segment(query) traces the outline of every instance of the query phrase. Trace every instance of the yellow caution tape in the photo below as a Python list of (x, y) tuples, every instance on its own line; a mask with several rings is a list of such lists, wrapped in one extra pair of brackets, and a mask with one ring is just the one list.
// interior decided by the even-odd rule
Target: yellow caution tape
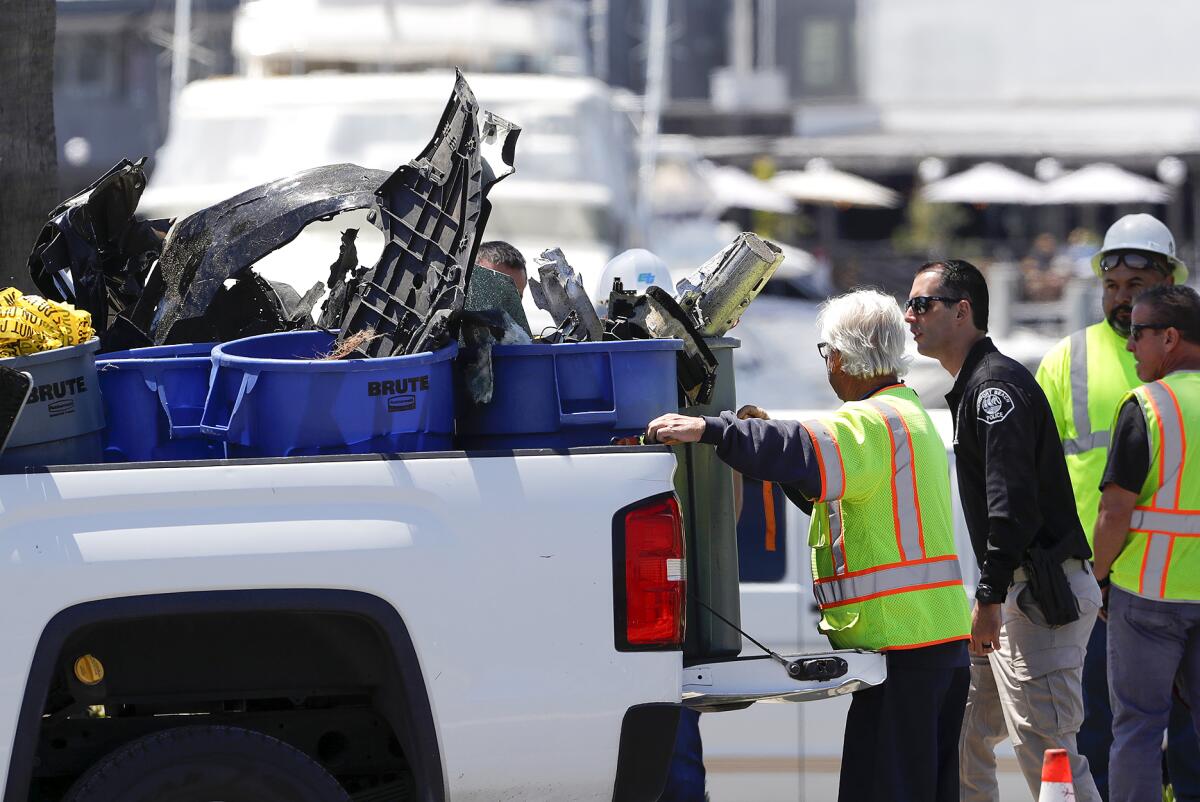
[(0, 359), (86, 343), (94, 336), (90, 313), (77, 309), (70, 304), (48, 300), (34, 295), (24, 296), (18, 289), (10, 287), (0, 290)]

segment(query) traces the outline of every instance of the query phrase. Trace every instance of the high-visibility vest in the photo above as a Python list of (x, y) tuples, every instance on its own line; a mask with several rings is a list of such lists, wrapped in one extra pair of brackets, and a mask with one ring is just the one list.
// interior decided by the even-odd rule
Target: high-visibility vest
[(862, 401), (848, 403), (826, 416), (801, 422), (811, 437), (820, 466), (821, 494), (815, 501), (810, 530), (815, 595), (822, 613), (820, 627), (835, 647), (880, 650), (914, 648), (970, 638), (969, 608), (954, 544), (948, 464), (944, 444), (914, 391), (903, 385), (893, 385)]
[(1124, 547), (1112, 567), (1111, 583), (1143, 597), (1184, 601), (1200, 601), (1200, 447), (1200, 371), (1178, 371), (1161, 380), (1137, 388), (1125, 397), (1136, 398), (1145, 417), (1150, 444), (1150, 469), (1137, 501)]
[(1128, 392), (1143, 383), (1137, 377), (1133, 355), (1126, 350), (1126, 340), (1105, 321), (1076, 332), (1059, 342), (1043, 358), (1036, 375), (1051, 406), (1072, 484), (1078, 514), (1090, 546), (1097, 517), (1100, 498), (1099, 486), (1106, 465), (1110, 428), (1115, 410)]

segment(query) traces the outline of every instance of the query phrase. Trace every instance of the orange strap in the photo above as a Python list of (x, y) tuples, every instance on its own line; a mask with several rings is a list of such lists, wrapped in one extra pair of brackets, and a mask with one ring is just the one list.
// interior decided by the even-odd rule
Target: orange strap
[(763, 494), (763, 503), (765, 526), (765, 550), (769, 552), (776, 552), (776, 523), (773, 496), (773, 483), (769, 481), (762, 481)]

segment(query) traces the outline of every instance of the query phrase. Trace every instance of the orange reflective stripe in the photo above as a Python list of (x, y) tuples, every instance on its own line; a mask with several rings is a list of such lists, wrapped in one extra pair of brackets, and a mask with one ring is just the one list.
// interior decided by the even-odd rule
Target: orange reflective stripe
[(902, 416), (895, 407), (879, 398), (872, 398), (867, 402), (880, 413), (887, 425), (892, 455), (892, 466), (891, 479), (893, 515), (896, 538), (901, 560), (918, 559), (924, 556), (924, 541), (919, 509), (916, 479), (915, 454), (909, 430)]
[(821, 497), (816, 501), (825, 501), (841, 498), (845, 492), (845, 473), (841, 458), (840, 450), (832, 431), (826, 424), (814, 419), (800, 423), (810, 436), (816, 452), (821, 479)]
[(822, 608), (833, 607), (895, 594), (962, 584), (962, 577), (957, 559), (952, 554), (941, 558), (912, 561), (855, 572), (843, 576), (827, 578), (814, 583), (814, 592)]
[(840, 499), (836, 499), (827, 503), (827, 508), (831, 542), (831, 555), (833, 562), (834, 571), (836, 575), (843, 575), (847, 573), (847, 561), (845, 547), (843, 520), (842, 503)]
[(909, 565), (918, 565), (946, 561), (957, 560), (956, 555), (944, 555), (903, 562), (896, 562), (848, 572), (842, 577), (826, 577), (814, 579), (814, 584), (831, 583), (846, 577), (856, 577)]
[(1154, 410), (1159, 437), (1159, 486), (1154, 498), (1154, 507), (1178, 509), (1180, 485), (1179, 479), (1184, 459), (1184, 438), (1182, 416), (1174, 395), (1164, 382), (1160, 381), (1139, 387)]
[(1167, 576), (1170, 565), (1171, 556), (1175, 542), (1175, 536), (1169, 536), (1166, 553), (1163, 563), (1164, 567), (1158, 589), (1159, 597), (1166, 598), (1166, 590)]
[(963, 585), (961, 578), (923, 584), (876, 592), (867, 595), (821, 604), (822, 609), (834, 608), (850, 604), (860, 603), (888, 596), (911, 592)]
[(912, 438), (906, 422), (901, 415), (900, 419), (903, 427), (913, 455), (913, 461), (912, 468), (909, 472), (912, 484), (912, 495), (916, 518), (916, 525), (918, 537), (918, 543), (922, 557), (926, 557), (922, 516), (921, 515), (920, 497), (918, 492), (915, 461), (915, 449), (912, 449)]
[(1165, 585), (1167, 569), (1167, 561), (1170, 551), (1170, 543), (1172, 539), (1169, 535), (1158, 533), (1150, 533), (1147, 538), (1139, 580), (1139, 593), (1143, 595), (1161, 595), (1161, 588)]
[(1179, 438), (1178, 449), (1178, 466), (1173, 480), (1174, 486), (1174, 508), (1179, 510), (1182, 485), (1182, 478), (1187, 459), (1186, 430), (1183, 424), (1183, 417), (1181, 408), (1177, 397), (1169, 385), (1163, 383), (1162, 385), (1169, 395), (1178, 427)]
[(1154, 410), (1159, 444), (1159, 486), (1153, 499), (1153, 506), (1136, 508), (1130, 524), (1131, 531), (1147, 532), (1139, 580), (1139, 593), (1164, 598), (1175, 537), (1200, 534), (1200, 512), (1179, 509), (1182, 474), (1186, 457), (1186, 441), (1182, 412), (1175, 394), (1162, 380), (1138, 387)]
[(1164, 533), (1179, 536), (1191, 536), (1200, 535), (1200, 512), (1188, 510), (1167, 510), (1148, 507), (1136, 507), (1131, 520), (1130, 531)]
[(830, 427), (818, 420), (813, 419), (800, 424), (808, 432), (816, 453), (821, 480), (820, 498), (814, 500), (826, 502), (834, 574), (845, 573), (847, 565), (841, 503), (840, 499), (845, 494), (845, 474), (839, 447)]

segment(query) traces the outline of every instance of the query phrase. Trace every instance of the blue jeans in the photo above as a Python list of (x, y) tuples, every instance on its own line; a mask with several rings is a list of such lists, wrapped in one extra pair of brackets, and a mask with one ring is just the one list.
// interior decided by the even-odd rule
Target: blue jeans
[[(1144, 599), (1114, 586), (1110, 591), (1108, 646), (1110, 697), (1113, 713), (1113, 742), (1109, 765), (1110, 799), (1114, 802), (1157, 802), (1162, 799), (1161, 749), (1162, 733), (1170, 726), (1172, 693), (1177, 674), (1182, 681), (1184, 697), (1190, 707), (1193, 744), (1196, 727), (1200, 727), (1200, 604), (1167, 602)], [(1178, 783), (1187, 779), (1185, 771), (1173, 780)], [(1194, 778), (1196, 762), (1184, 760), (1184, 765), (1190, 764)]]
[[(1112, 734), (1113, 716), (1109, 696), (1107, 661), (1107, 623), (1097, 620), (1088, 645), (1083, 672), (1083, 694), (1085, 718), (1077, 737), (1079, 751), (1087, 757), (1095, 781), (1102, 798), (1108, 800), (1108, 774), (1109, 754), (1113, 740)], [(1170, 781), (1174, 789), (1177, 802), (1200, 802), (1200, 744), (1187, 706), (1175, 698), (1171, 710), (1168, 727), (1166, 759)]]
[(699, 722), (700, 713), (685, 707), (681, 710), (672, 759), (664, 792), (659, 798), (659, 802), (705, 802), (705, 769), (703, 763), (703, 753)]

